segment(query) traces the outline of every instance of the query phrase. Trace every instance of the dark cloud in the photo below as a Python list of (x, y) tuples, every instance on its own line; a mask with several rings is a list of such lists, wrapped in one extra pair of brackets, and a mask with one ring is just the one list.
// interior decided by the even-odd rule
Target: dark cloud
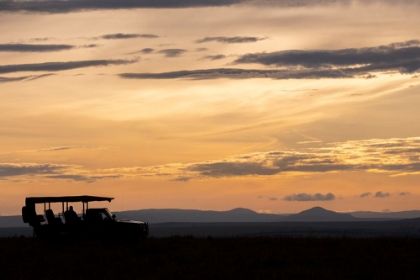
[(52, 164), (46, 163), (48, 164), (0, 164), (0, 177), (20, 176), (25, 175), (37, 175), (54, 174), (63, 171), (71, 166), (63, 165)]
[(301, 193), (299, 194), (294, 194), (287, 196), (284, 197), (283, 200), (288, 201), (328, 201), (335, 200), (335, 195), (331, 193), (323, 194), (319, 193), (313, 194)]
[(109, 34), (103, 35), (99, 37), (96, 37), (96, 39), (114, 40), (115, 39), (123, 39), (142, 38), (158, 38), (159, 36), (152, 34), (128, 34), (120, 33), (116, 33), (114, 34)]
[[(333, 50), (295, 51), (286, 51), (270, 53), (260, 53), (243, 55), (233, 62), (234, 64), (247, 63), (256, 63), (268, 66), (277, 66), (281, 69), (252, 69), (224, 68), (189, 70), (155, 73), (124, 73), (119, 76), (123, 78), (140, 79), (189, 79), (193, 80), (226, 78), (233, 79), (267, 78), (272, 79), (296, 79), (349, 78), (361, 77), (368, 78), (374, 77), (373, 72), (399, 72), (403, 74), (417, 72), (420, 68), (420, 41), (415, 40), (399, 43), (393, 43), (389, 45), (369, 48)], [(170, 57), (180, 55), (180, 49), (169, 49), (161, 51)], [(223, 57), (207, 56), (206, 59), (217, 59)]]
[(54, 37), (44, 37), (42, 38), (32, 38), (28, 40), (31, 42), (43, 42), (55, 39)]
[(263, 78), (278, 79), (309, 79), (332, 78), (349, 78), (354, 77), (344, 72), (344, 71), (332, 69), (312, 70), (280, 70), (272, 69), (268, 70), (252, 69), (222, 68), (217, 68), (215, 69), (189, 70), (155, 73), (123, 73), (118, 76), (123, 78), (140, 79), (189, 79), (193, 80), (208, 79), (222, 79), (220, 78), (237, 79)]
[(400, 192), (399, 195), (402, 196), (409, 196), (412, 194), (409, 192)]
[(164, 49), (157, 52), (164, 54), (167, 57), (176, 57), (180, 56), (187, 51), (183, 49)]
[(191, 178), (187, 177), (179, 177), (174, 179), (171, 181), (186, 182), (187, 182), (191, 180)]
[(100, 46), (96, 44), (86, 44), (88, 45), (82, 45), (78, 47), (80, 48), (95, 48)]
[(51, 72), (68, 70), (89, 67), (94, 67), (116, 65), (121, 65), (133, 63), (137, 62), (137, 60), (128, 60), (121, 59), (117, 60), (92, 60), (80, 61), (58, 62), (51, 62), (31, 64), (2, 65), (0, 65), (0, 74), (9, 73), (29, 71), (44, 71)]
[(206, 37), (195, 41), (195, 43), (203, 43), (216, 41), (215, 42), (230, 44), (239, 43), (248, 43), (255, 42), (263, 40), (267, 39), (266, 38), (254, 37), (240, 36), (230, 37), (226, 37), (220, 36), (218, 37)]
[(145, 48), (140, 51), (140, 52), (146, 54), (152, 53), (154, 50), (153, 48)]
[(2, 83), (15, 82), (25, 80), (32, 76), (28, 76), (14, 77), (1, 77), (0, 75), (0, 84)]
[(269, 66), (285, 67), (290, 69), (299, 68), (309, 69), (313, 70), (337, 68), (348, 76), (363, 75), (370, 75), (370, 72), (379, 71), (398, 71), (402, 73), (414, 73), (420, 69), (420, 41), (415, 40), (399, 43), (395, 43), (385, 46), (355, 49), (325, 50), (292, 50), (268, 53), (261, 53), (247, 54), (240, 57), (233, 62), (235, 64), (246, 64), (253, 63)]
[(11, 12), (17, 12), (22, 11), (29, 12), (52, 13), (65, 13), (89, 10), (104, 10), (125, 9), (148, 8), (181, 8), (196, 7), (227, 6), (243, 2), (248, 2), (248, 0), (176, 0), (161, 0), (157, 1), (143, 0), (76, 0), (58, 1), (54, 0), (32, 1), (2, 0), (4, 1), (0, 1), (0, 11)]
[(390, 196), (390, 194), (386, 192), (383, 192), (379, 191), (375, 193), (374, 197), (377, 198), (385, 198)]
[(366, 192), (362, 194), (359, 196), (362, 198), (364, 198), (369, 196), (373, 193), (369, 192)]
[(218, 60), (226, 58), (226, 56), (221, 54), (217, 55), (213, 55), (205, 56), (201, 59), (215, 60)]
[(11, 82), (24, 81), (28, 81), (35, 80), (50, 76), (55, 75), (53, 74), (43, 74), (41, 75), (34, 75), (15, 77), (0, 77), (0, 84), (3, 83)]
[(52, 52), (68, 50), (73, 49), (76, 47), (72, 45), (58, 44), (54, 44), (56, 45), (51, 44), (47, 45), (48, 44), (0, 44), (0, 52)]

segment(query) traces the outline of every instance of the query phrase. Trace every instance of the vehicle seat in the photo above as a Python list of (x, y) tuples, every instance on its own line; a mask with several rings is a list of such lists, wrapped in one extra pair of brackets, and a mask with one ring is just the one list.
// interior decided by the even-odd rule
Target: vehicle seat
[(57, 225), (62, 224), (62, 222), (61, 218), (57, 217), (55, 217), (52, 209), (49, 209), (45, 211), (45, 215), (47, 219), (48, 223), (48, 224), (53, 225)]

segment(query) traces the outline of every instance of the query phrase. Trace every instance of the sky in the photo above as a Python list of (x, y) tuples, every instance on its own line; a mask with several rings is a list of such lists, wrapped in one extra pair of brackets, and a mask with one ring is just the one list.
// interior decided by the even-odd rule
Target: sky
[(106, 207), (113, 211), (158, 208), (225, 210), (241, 207), (264, 213), (294, 213), (316, 206), (340, 212), (357, 211), (399, 211), (420, 209), (420, 109), (420, 1), (416, 0), (270, 0), (179, 0), (175, 1), (119, 0), (16, 1), (0, 0), (0, 215), (20, 214), (25, 197), (39, 196), (86, 195), (110, 196), (116, 199)]

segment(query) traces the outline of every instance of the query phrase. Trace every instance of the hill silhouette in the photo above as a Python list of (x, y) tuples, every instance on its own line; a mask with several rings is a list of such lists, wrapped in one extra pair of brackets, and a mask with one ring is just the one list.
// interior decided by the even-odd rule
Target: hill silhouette
[(310, 209), (303, 211), (297, 214), (293, 214), (286, 217), (285, 220), (290, 221), (313, 222), (317, 222), (321, 221), (324, 222), (329, 221), (327, 222), (350, 221), (354, 221), (358, 220), (358, 219), (349, 214), (345, 213), (338, 213), (333, 211), (327, 210), (321, 207), (315, 207)]

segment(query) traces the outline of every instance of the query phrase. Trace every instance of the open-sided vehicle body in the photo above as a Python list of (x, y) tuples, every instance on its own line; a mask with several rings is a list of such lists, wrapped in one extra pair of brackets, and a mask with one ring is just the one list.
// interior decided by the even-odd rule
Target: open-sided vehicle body
[[(126, 220), (120, 220), (110, 213), (107, 208), (89, 208), (89, 202), (102, 201), (106, 201), (110, 202), (114, 198), (106, 197), (89, 196), (85, 195), (83, 196), (43, 197), (30, 197), (25, 199), (25, 206), (22, 207), (22, 213), (23, 221), (33, 227), (34, 231), (34, 236), (40, 238), (46, 238), (64, 236), (74, 236), (100, 238), (129, 238), (146, 237), (149, 232), (148, 223), (138, 221)], [(68, 203), (79, 203), (81, 202), (83, 206), (81, 215), (72, 214)], [(51, 203), (61, 203), (62, 212), (55, 215), (51, 207)], [(36, 213), (36, 204), (43, 204), (45, 217)]]

